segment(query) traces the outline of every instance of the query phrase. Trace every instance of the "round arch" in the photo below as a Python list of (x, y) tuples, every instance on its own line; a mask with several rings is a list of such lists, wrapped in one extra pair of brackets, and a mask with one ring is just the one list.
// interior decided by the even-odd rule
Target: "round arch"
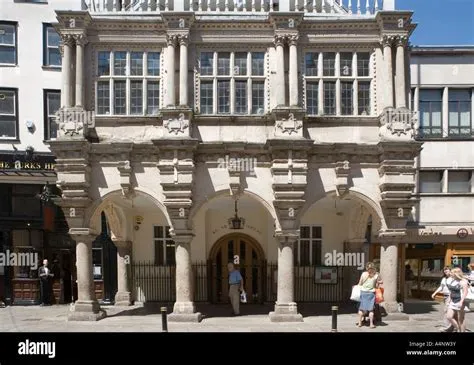
[[(229, 193), (229, 189), (223, 189), (217, 191), (211, 196), (206, 196), (206, 199), (202, 200), (198, 202), (192, 207), (190, 211), (189, 220), (192, 222), (197, 214), (205, 205), (209, 203), (225, 196), (230, 197)], [(259, 195), (253, 192), (245, 190), (240, 194), (243, 196), (249, 197), (254, 200), (261, 204), (274, 220), (275, 224), (279, 227), (279, 221), (274, 208), (271, 204)]]
[(258, 240), (247, 234), (243, 233), (236, 232), (234, 233), (229, 233), (222, 236), (215, 241), (211, 248), (209, 252), (209, 259), (212, 261), (215, 257), (223, 244), (233, 237), (240, 237), (248, 241), (252, 247), (257, 251), (260, 258), (263, 259), (265, 258), (265, 254), (262, 245), (258, 241)]
[[(385, 218), (380, 205), (371, 198), (362, 190), (356, 187), (351, 187), (348, 192), (348, 196), (353, 197), (357, 199), (368, 209), (374, 223), (375, 217), (380, 222), (377, 226), (379, 225), (381, 230), (386, 230), (386, 225)], [(310, 202), (306, 202), (302, 209), (300, 211), (296, 218), (297, 226), (299, 226), (302, 218), (309, 209), (322, 198), (337, 194), (337, 190), (331, 190), (326, 192), (326, 194), (321, 196), (317, 199)]]

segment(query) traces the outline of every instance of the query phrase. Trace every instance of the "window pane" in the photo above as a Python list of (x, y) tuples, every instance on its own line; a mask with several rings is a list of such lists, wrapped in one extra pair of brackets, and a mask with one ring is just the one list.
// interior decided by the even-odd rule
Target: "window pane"
[(162, 226), (155, 226), (154, 229), (154, 238), (163, 238), (164, 236), (164, 230)]
[(218, 81), (217, 85), (218, 99), (218, 113), (229, 113), (230, 111), (230, 81)]
[(41, 217), (41, 201), (35, 196), (12, 196), (12, 214), (16, 216), (29, 217)]
[(201, 55), (200, 61), (200, 65), (201, 75), (213, 75), (213, 63), (214, 53), (212, 52), (202, 52)]
[(155, 265), (163, 265), (165, 264), (164, 259), (164, 241), (162, 240), (159, 240), (155, 241)]
[(358, 53), (357, 56), (357, 75), (360, 77), (366, 77), (370, 76), (370, 54), (368, 53)]
[(310, 241), (308, 240), (300, 240), (300, 266), (309, 266), (310, 264)]
[(307, 113), (311, 115), (317, 115), (318, 113), (318, 102), (319, 84), (317, 83), (307, 83), (306, 88), (306, 105)]
[(234, 70), (234, 75), (237, 76), (243, 76), (247, 75), (247, 53), (239, 52), (240, 53), (235, 53)]
[(131, 66), (130, 75), (135, 76), (139, 75), (143, 75), (143, 52), (132, 52), (130, 56), (131, 60)]
[(358, 85), (358, 114), (361, 115), (370, 115), (371, 111), (370, 110), (370, 83), (368, 82), (359, 82)]
[(313, 240), (314, 238), (321, 239), (322, 237), (322, 228), (318, 226), (313, 226), (312, 229), (312, 236)]
[(201, 81), (200, 90), (200, 106), (201, 110), (200, 110), (202, 114), (212, 114), (213, 112), (213, 83), (212, 81), (206, 82)]
[(47, 95), (47, 113), (48, 119), (47, 117), (48, 124), (47, 128), (48, 134), (48, 138), (57, 138), (57, 130), (58, 126), (56, 122), (55, 114), (56, 114), (60, 107), (60, 92), (49, 92)]
[(352, 76), (352, 63), (353, 55), (352, 53), (344, 52), (345, 53), (340, 53), (340, 75), (343, 77)]
[(158, 81), (148, 81), (147, 86), (147, 114), (152, 115), (157, 115), (159, 112), (159, 85), (160, 85)]
[(143, 81), (141, 80), (131, 80), (130, 85), (130, 114), (135, 115), (139, 115), (143, 114)]
[(218, 53), (218, 75), (230, 75), (230, 53), (226, 52), (222, 53)]
[(251, 53), (252, 59), (252, 75), (259, 76), (263, 76), (264, 74), (264, 60), (265, 54), (262, 52)]
[(317, 240), (313, 240), (311, 244), (311, 257), (311, 264), (314, 265), (320, 265), (321, 263), (321, 241)]
[(344, 115), (352, 115), (353, 113), (353, 83), (351, 82), (342, 82), (341, 85), (341, 114)]
[(0, 116), (0, 138), (12, 138), (16, 137), (16, 119), (15, 119), (11, 117)]
[(327, 115), (335, 115), (336, 113), (336, 107), (335, 86), (335, 82), (325, 82), (324, 85), (324, 113)]
[(62, 62), (60, 52), (58, 48), (48, 48), (48, 51), (47, 56), (48, 54), (47, 64), (51, 66), (60, 66)]
[(305, 70), (306, 76), (318, 76), (318, 53), (314, 53), (310, 52), (311, 53), (306, 53), (305, 58)]
[(247, 81), (235, 81), (235, 112), (239, 114), (247, 114), (248, 111), (247, 106)]
[(98, 76), (109, 75), (110, 75), (110, 52), (102, 52), (102, 51), (98, 53)]
[(303, 238), (310, 238), (310, 227), (308, 226), (301, 226), (300, 229), (300, 237)]
[(97, 85), (97, 113), (100, 114), (109, 114), (110, 112), (110, 90), (109, 81), (99, 81)]
[(126, 69), (127, 63), (126, 59), (127, 57), (127, 53), (125, 52), (115, 52), (114, 55), (114, 75), (122, 75), (122, 76), (126, 75)]
[(252, 114), (264, 114), (265, 106), (264, 107), (265, 99), (265, 94), (264, 81), (252, 81)]
[(16, 59), (15, 55), (16, 55), (15, 49), (14, 47), (6, 46), (0, 46), (0, 63), (9, 64), (14, 64), (16, 63)]
[(441, 102), (442, 100), (442, 95), (443, 91), (440, 89), (421, 89), (419, 92), (419, 98), (420, 102), (433, 101), (437, 101)]
[(420, 193), (441, 193), (442, 189), (441, 185), (442, 173), (437, 171), (432, 172), (422, 171), (419, 178), (420, 180)]
[(114, 81), (114, 114), (122, 115), (126, 114), (126, 82), (124, 81)]
[(471, 173), (468, 171), (448, 171), (448, 192), (453, 193), (467, 193), (471, 192)]
[(332, 52), (330, 53), (323, 53), (323, 76), (334, 76), (335, 74), (335, 60), (336, 54)]
[(160, 53), (158, 52), (149, 52), (147, 55), (147, 74), (151, 76), (159, 76), (160, 74)]
[(4, 90), (0, 90), (0, 114), (7, 115), (15, 115), (15, 92), (13, 91)]
[(15, 27), (14, 25), (0, 24), (0, 44), (5, 45), (10, 45), (14, 46), (15, 44)]
[(50, 48), (51, 46), (55, 47), (59, 47), (60, 43), (61, 40), (59, 35), (55, 30), (53, 27), (48, 27), (47, 30), (47, 44)]
[(173, 241), (169, 240), (167, 240), (166, 243), (166, 265), (175, 265), (176, 261), (175, 257), (175, 245)]

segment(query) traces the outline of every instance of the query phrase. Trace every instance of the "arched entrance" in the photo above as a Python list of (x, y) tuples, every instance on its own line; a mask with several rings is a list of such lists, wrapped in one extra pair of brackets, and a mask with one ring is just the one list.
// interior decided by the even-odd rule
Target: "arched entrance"
[(242, 275), (248, 303), (262, 303), (264, 299), (264, 272), (265, 260), (264, 253), (259, 243), (248, 235), (237, 233), (233, 233), (220, 238), (214, 245), (210, 253), (210, 259), (212, 271), (211, 280), (211, 301), (214, 303), (228, 303), (228, 278), (227, 263), (233, 262)]

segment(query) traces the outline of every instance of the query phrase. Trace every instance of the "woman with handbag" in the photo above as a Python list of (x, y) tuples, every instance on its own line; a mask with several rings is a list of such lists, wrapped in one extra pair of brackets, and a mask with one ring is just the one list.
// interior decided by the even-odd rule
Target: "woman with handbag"
[(380, 276), (377, 272), (375, 265), (369, 261), (366, 266), (366, 271), (362, 273), (359, 281), (360, 291), (360, 304), (358, 313), (359, 317), (358, 327), (361, 327), (366, 312), (370, 313), (369, 314), (370, 328), (375, 328), (374, 321), (374, 312), (376, 296), (375, 291), (383, 284), (382, 280)]
[[(446, 283), (448, 288), (450, 292), (449, 304), (447, 313), (447, 317), (453, 325), (454, 329), (460, 332), (466, 332), (465, 319), (465, 300), (467, 296), (468, 292), (468, 281), (460, 268), (455, 268), (451, 270), (451, 276)], [(455, 318), (457, 314), (457, 319)]]
[(443, 302), (444, 306), (443, 310), (444, 316), (444, 322), (445, 328), (441, 331), (446, 332), (450, 332), (452, 328), (452, 324), (451, 323), (446, 316), (448, 309), (450, 297), (450, 292), (447, 286), (447, 281), (451, 276), (451, 268), (447, 266), (443, 268), (443, 274), (444, 274), (439, 286), (436, 291), (432, 295), (433, 300), (439, 292), (443, 294)]

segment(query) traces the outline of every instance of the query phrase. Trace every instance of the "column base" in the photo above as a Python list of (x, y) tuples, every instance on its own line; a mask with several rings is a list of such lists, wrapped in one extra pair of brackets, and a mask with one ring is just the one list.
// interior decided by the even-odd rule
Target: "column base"
[(297, 303), (288, 303), (282, 304), (276, 303), (275, 307), (275, 311), (269, 313), (269, 317), (271, 322), (303, 322), (303, 316), (297, 312)]
[(117, 292), (115, 296), (115, 306), (130, 306), (132, 305), (131, 294), (130, 292)]
[(68, 321), (97, 321), (102, 319), (106, 317), (106, 312), (100, 308), (99, 302), (95, 301), (76, 301), (71, 307), (70, 311), (68, 314)]
[(202, 314), (196, 311), (195, 306), (193, 302), (176, 302), (174, 305), (173, 312), (168, 317), (168, 322), (188, 322), (197, 323), (201, 322), (202, 318)]
[(409, 320), (409, 316), (405, 313), (400, 311), (400, 307), (398, 302), (384, 302), (380, 304), (380, 305), (386, 315), (382, 317), (385, 320)]

